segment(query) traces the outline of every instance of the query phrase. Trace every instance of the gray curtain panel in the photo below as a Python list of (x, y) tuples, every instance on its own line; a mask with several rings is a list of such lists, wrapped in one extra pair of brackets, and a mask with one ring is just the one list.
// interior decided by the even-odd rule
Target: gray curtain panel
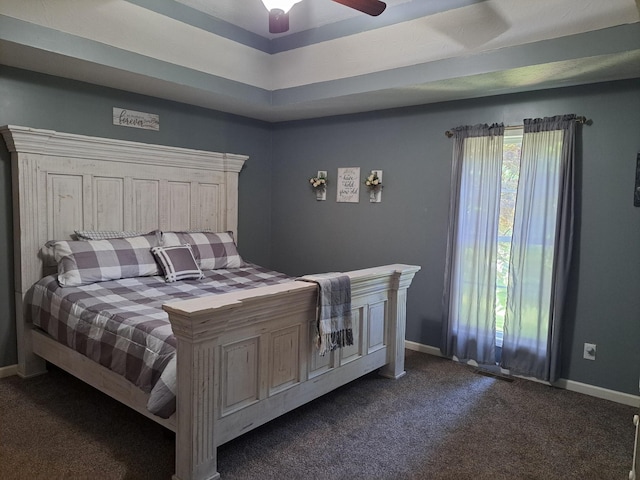
[(500, 124), (457, 127), (453, 130), (454, 138), (448, 236), (443, 299), (443, 324), (441, 348), (444, 355), (456, 357), (461, 360), (474, 360), (481, 364), (495, 363), (495, 297), (497, 238), (504, 126)]
[(575, 145), (576, 115), (564, 115), (547, 118), (525, 120), (521, 159), (521, 166), (511, 250), (507, 307), (505, 322), (501, 366), (515, 373), (553, 382), (560, 376), (560, 349), (564, 307), (573, 247), (575, 190)]

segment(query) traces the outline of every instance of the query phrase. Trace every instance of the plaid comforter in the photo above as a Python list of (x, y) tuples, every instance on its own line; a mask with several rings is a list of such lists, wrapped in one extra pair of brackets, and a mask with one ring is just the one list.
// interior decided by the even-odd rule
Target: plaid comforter
[(206, 271), (204, 280), (189, 280), (167, 283), (160, 277), (139, 277), (94, 283), (89, 285), (60, 288), (55, 276), (48, 276), (36, 283), (29, 293), (27, 310), (33, 323), (57, 340), (126, 378), (150, 395), (148, 406), (149, 411), (164, 418), (169, 417), (175, 410), (176, 374), (175, 348), (176, 342), (166, 312), (161, 308), (166, 302), (292, 281), (285, 275), (249, 263), (246, 267)]

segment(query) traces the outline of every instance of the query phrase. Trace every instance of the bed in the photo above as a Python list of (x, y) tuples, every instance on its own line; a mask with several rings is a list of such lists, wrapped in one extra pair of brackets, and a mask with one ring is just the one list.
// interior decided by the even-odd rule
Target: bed
[(318, 287), (314, 283), (289, 279), (252, 288), (167, 301), (161, 307), (168, 316), (175, 343), (176, 373), (175, 412), (166, 418), (151, 413), (147, 407), (151, 396), (130, 380), (57, 341), (53, 336), (33, 325), (26, 314), (28, 295), (34, 284), (55, 272), (56, 266), (42, 248), (50, 240), (69, 240), (76, 230), (162, 232), (212, 231), (229, 232), (237, 238), (238, 176), (247, 156), (219, 153), (85, 136), (17, 126), (4, 126), (0, 130), (11, 153), (14, 203), (16, 322), (19, 376), (28, 377), (46, 372), (46, 361), (60, 367), (176, 433), (176, 472), (173, 478), (182, 480), (219, 478), (216, 465), (216, 447), (332, 390), (377, 369), (385, 377), (398, 378), (404, 374), (404, 343), (407, 291), (419, 266), (392, 264), (344, 273), (350, 278), (354, 343), (321, 356), (314, 345)]

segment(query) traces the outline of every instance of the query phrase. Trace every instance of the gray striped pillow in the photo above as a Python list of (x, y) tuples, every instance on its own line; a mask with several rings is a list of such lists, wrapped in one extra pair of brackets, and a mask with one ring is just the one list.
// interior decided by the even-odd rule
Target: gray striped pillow
[(151, 248), (159, 245), (158, 237), (154, 234), (128, 238), (105, 240), (75, 241), (55, 241), (46, 243), (52, 250), (58, 266), (58, 281), (61, 286), (78, 286), (103, 281), (134, 277), (158, 275), (160, 273), (154, 257), (151, 252)]
[(206, 232), (163, 232), (163, 236), (162, 245), (166, 246), (171, 245), (178, 245), (189, 244), (192, 250), (197, 263), (201, 270), (207, 270), (237, 268), (243, 267), (245, 265), (243, 260), (237, 250), (232, 232), (220, 232), (216, 233)]
[(174, 282), (179, 280), (194, 279), (202, 279), (204, 276), (197, 264), (190, 246), (187, 244), (175, 246), (158, 246), (151, 249), (153, 254), (159, 263), (164, 273), (166, 282)]
[(80, 240), (105, 240), (114, 239), (127, 238), (145, 235), (148, 232), (122, 231), (105, 231), (83, 230), (75, 230), (74, 232), (77, 239)]

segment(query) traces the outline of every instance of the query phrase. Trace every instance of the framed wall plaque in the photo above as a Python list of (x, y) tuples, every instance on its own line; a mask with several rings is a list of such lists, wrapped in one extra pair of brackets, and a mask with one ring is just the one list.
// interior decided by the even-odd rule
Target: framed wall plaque
[(343, 168), (338, 168), (337, 185), (337, 195), (336, 202), (359, 203), (360, 174), (360, 167), (347, 167)]

